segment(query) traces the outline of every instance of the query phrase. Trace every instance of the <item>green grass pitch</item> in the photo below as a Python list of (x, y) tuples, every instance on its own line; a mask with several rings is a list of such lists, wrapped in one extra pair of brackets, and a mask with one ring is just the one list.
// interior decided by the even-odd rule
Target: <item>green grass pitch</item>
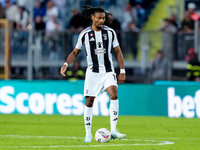
[(117, 125), (118, 131), (126, 134), (127, 138), (123, 140), (112, 140), (108, 143), (97, 143), (94, 138), (95, 133), (97, 129), (102, 128), (110, 129), (109, 117), (95, 116), (93, 118), (92, 130), (93, 138), (92, 143), (83, 143), (85, 133), (83, 116), (72, 116), (50, 115), (17, 115), (19, 114), (6, 115), (0, 114), (0, 150), (13, 150), (17, 149), (24, 150), (35, 150), (33, 149), (42, 150), (97, 150), (101, 149), (108, 150), (200, 150), (200, 119), (196, 118), (191, 119), (181, 118), (155, 117), (133, 116), (119, 116), (118, 127)]

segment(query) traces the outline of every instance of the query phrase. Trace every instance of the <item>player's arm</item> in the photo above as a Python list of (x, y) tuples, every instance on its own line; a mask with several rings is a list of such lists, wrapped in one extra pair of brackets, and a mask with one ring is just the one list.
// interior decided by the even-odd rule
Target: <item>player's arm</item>
[(120, 73), (118, 77), (118, 83), (120, 84), (124, 83), (124, 82), (126, 78), (124, 66), (124, 59), (121, 51), (120, 46), (116, 46), (115, 48), (114, 46), (114, 50), (116, 54), (116, 55), (119, 65), (120, 69)]
[(60, 70), (60, 73), (64, 76), (66, 76), (65, 72), (66, 72), (68, 65), (70, 65), (75, 59), (80, 52), (82, 50), (75, 48), (69, 55), (66, 61), (63, 65)]

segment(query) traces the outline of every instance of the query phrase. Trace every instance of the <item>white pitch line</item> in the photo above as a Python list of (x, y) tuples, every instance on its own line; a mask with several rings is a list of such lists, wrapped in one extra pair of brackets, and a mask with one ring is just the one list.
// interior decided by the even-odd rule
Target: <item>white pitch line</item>
[(146, 144), (134, 143), (136, 144), (120, 144), (104, 145), (67, 145), (69, 146), (65, 145), (58, 145), (42, 146), (0, 146), (2, 148), (59, 148), (63, 147), (61, 148), (78, 147), (109, 147), (124, 146), (131, 146), (144, 145), (142, 146), (147, 145), (165, 145), (174, 144), (174, 142), (166, 141), (159, 141), (163, 143)]
[[(86, 137), (79, 137), (71, 136), (73, 137), (63, 136), (39, 136), (25, 135), (0, 135), (0, 138), (3, 137), (19, 138), (63, 138), (61, 139), (66, 138), (66, 139), (71, 138), (83, 138), (83, 139)], [(176, 138), (168, 137), (164, 138), (150, 137), (152, 138), (147, 138), (150, 139), (154, 140), (161, 139), (165, 139), (163, 140), (168, 139), (198, 139), (196, 140), (200, 139), (200, 138)], [(134, 139), (122, 139), (125, 140), (129, 140), (140, 141), (142, 140)], [(147, 139), (146, 141), (148, 141)]]
[(153, 140), (160, 139), (165, 139), (163, 140), (168, 139), (173, 139), (171, 140), (176, 139), (187, 139), (185, 140), (189, 139), (192, 140), (190, 139), (199, 140), (200, 140), (200, 138), (173, 138), (169, 137), (163, 138), (155, 138), (151, 137), (150, 139), (155, 139)]
[(18, 138), (85, 138), (83, 137), (72, 137), (58, 136), (38, 136), (24, 135), (0, 135), (0, 137), (5, 137)]
[[(166, 141), (150, 140), (131, 139), (125, 139), (125, 140), (142, 141), (146, 141), (147, 143), (145, 143), (141, 144), (143, 143), (127, 144), (117, 144), (101, 145), (58, 145), (42, 146), (0, 146), (2, 148), (59, 148), (64, 147), (62, 148), (73, 147), (104, 147), (108, 146), (106, 147), (124, 146), (128, 146), (145, 145), (165, 145), (174, 144), (174, 142)], [(83, 137), (73, 137), (57, 136), (38, 136), (24, 135), (20, 136), (22, 135), (0, 135), (0, 137), (4, 137), (5, 139), (5, 137), (16, 138), (85, 138)], [(150, 142), (155, 142), (153, 143), (149, 143)], [(158, 143), (155, 143), (156, 142)]]

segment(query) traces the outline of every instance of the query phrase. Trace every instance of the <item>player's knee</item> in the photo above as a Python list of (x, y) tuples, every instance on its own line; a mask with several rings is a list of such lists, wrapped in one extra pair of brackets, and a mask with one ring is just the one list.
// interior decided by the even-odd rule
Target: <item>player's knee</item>
[(110, 93), (110, 98), (111, 100), (115, 100), (118, 99), (118, 95), (115, 93), (111, 94)]
[(93, 107), (93, 103), (91, 102), (87, 102), (85, 105), (88, 107)]
[(88, 107), (93, 107), (94, 98), (91, 98), (90, 97), (86, 98), (85, 106), (86, 105)]

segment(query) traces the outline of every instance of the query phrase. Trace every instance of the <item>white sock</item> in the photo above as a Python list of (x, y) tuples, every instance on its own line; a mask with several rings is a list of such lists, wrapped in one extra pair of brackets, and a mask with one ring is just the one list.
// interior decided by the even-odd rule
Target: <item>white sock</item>
[(92, 135), (91, 134), (91, 127), (92, 123), (93, 111), (93, 107), (89, 107), (85, 106), (84, 113), (85, 128), (86, 132), (86, 136)]
[(110, 100), (110, 118), (111, 132), (112, 132), (116, 131), (116, 127), (118, 119), (118, 114), (119, 108), (118, 103), (118, 99), (116, 100)]

